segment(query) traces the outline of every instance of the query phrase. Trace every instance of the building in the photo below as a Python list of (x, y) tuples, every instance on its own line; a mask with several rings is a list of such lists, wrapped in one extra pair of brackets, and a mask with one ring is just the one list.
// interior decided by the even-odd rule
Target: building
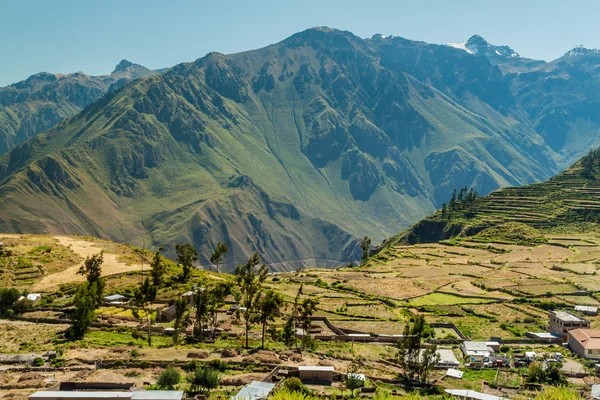
[(548, 333), (549, 332), (527, 332), (526, 335), (528, 337), (544, 343), (560, 343), (562, 342), (562, 338), (560, 335)]
[(18, 301), (26, 301), (31, 303), (34, 304), (38, 303), (42, 298), (42, 295), (39, 293), (31, 293), (26, 296), (23, 296), (19, 297)]
[(129, 303), (130, 299), (128, 297), (118, 294), (112, 294), (114, 295), (105, 296), (103, 299), (104, 303), (108, 304), (109, 305), (120, 305)]
[(575, 329), (569, 331), (567, 339), (569, 347), (573, 352), (584, 358), (593, 359), (600, 359), (600, 329)]
[(478, 400), (507, 400), (509, 399), (493, 395), (481, 393), (473, 390), (446, 389), (445, 392), (455, 398), (467, 399)]
[(592, 385), (591, 392), (591, 397), (594, 399), (596, 399), (600, 400), (600, 385), (598, 384), (594, 384), (596, 385)]
[(494, 350), (487, 342), (466, 341), (461, 344), (461, 349), (465, 357), (466, 356), (477, 356), (488, 357), (496, 352)]
[(584, 328), (590, 328), (590, 321), (565, 311), (551, 311), (549, 314), (549, 327), (550, 333), (558, 335), (564, 338), (567, 336), (567, 332), (573, 329)]
[(451, 349), (439, 349), (436, 351), (439, 357), (439, 361), (438, 362), (437, 367), (444, 368), (457, 368), (460, 364), (454, 353)]
[(184, 393), (183, 391), (165, 390), (148, 391), (142, 390), (136, 391), (52, 391), (38, 391), (29, 396), (29, 400), (182, 400)]
[(299, 379), (303, 381), (310, 381), (311, 383), (318, 382), (329, 383), (329, 384), (333, 382), (334, 366), (300, 366), (298, 370), (299, 372)]
[(238, 394), (229, 398), (232, 400), (261, 400), (266, 399), (273, 389), (274, 389), (275, 385), (271, 383), (257, 381), (253, 381), (253, 382), (246, 386), (238, 392)]
[(587, 306), (579, 305), (580, 306), (575, 306), (574, 310), (588, 316), (597, 316), (598, 314), (598, 307), (591, 306)]

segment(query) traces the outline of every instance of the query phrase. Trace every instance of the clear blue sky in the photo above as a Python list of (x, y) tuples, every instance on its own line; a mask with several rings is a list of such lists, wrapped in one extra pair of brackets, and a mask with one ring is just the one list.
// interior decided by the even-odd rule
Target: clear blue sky
[(214, 0), (208, 1), (142, 0), (0, 0), (0, 87), (15, 82), (41, 71), (64, 73), (82, 71), (92, 75), (108, 74), (123, 57), (154, 69), (197, 59), (211, 51), (230, 53), (257, 48), (279, 41), (296, 32), (315, 26), (327, 26), (350, 31), (363, 38), (378, 33), (435, 43), (464, 41), (473, 34), (480, 34), (493, 44), (508, 44), (524, 57), (552, 60), (579, 44), (600, 48), (600, 29), (597, 20), (600, 15), (600, 1), (481, 0), (411, 0), (339, 1), (317, 0)]

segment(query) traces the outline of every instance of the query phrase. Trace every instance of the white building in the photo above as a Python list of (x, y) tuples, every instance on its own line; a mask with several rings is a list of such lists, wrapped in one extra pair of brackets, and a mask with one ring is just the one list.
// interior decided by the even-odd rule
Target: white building
[(496, 353), (494, 350), (487, 342), (464, 341), (461, 345), (461, 350), (465, 356), (477, 356), (488, 357)]

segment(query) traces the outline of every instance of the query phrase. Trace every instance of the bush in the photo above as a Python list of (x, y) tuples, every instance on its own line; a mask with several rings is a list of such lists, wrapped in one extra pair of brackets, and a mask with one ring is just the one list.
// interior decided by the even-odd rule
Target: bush
[(283, 390), (289, 392), (296, 392), (301, 393), (306, 395), (310, 393), (310, 392), (306, 386), (301, 382), (299, 378), (298, 378), (293, 377), (285, 379), (281, 385), (281, 390)]
[(150, 363), (146, 360), (141, 360), (139, 364), (140, 368), (145, 369), (150, 368)]
[(191, 384), (197, 391), (200, 390), (208, 392), (212, 389), (218, 388), (220, 384), (219, 372), (209, 367), (197, 367), (194, 371), (188, 378), (188, 380)]
[(35, 357), (32, 363), (33, 366), (38, 367), (45, 365), (45, 363), (44, 359), (40, 357)]
[(222, 372), (226, 371), (228, 368), (228, 363), (223, 361), (219, 359), (214, 359), (208, 362), (209, 367), (215, 370)]
[(164, 389), (171, 390), (181, 381), (181, 377), (179, 371), (172, 366), (168, 366), (160, 375), (157, 380), (157, 386)]
[(502, 345), (500, 348), (500, 352), (502, 353), (506, 353), (510, 351), (510, 347), (506, 345)]

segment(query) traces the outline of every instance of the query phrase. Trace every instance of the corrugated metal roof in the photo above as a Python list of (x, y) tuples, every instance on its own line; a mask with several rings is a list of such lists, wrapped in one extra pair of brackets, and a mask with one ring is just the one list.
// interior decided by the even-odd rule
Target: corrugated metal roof
[(302, 366), (298, 367), (299, 371), (334, 371), (334, 367), (332, 366)]
[(63, 399), (87, 397), (91, 399), (116, 398), (121, 398), (126, 399), (131, 398), (134, 392), (126, 392), (104, 391), (91, 391), (87, 392), (81, 391), (38, 391), (29, 396), (29, 399), (63, 398)]
[(600, 399), (600, 385), (596, 384), (594, 385), (592, 385), (591, 392), (591, 396), (595, 399)]
[(184, 395), (184, 391), (166, 390), (149, 390), (147, 391), (143, 390), (138, 391), (134, 391), (131, 397), (131, 400), (181, 400)]
[(451, 368), (449, 369), (448, 369), (445, 375), (448, 376), (459, 379), (462, 379), (464, 372), (462, 371)]
[(450, 389), (446, 389), (445, 392), (453, 396), (467, 399), (484, 400), (509, 400), (506, 398), (501, 397), (482, 393), (472, 390), (464, 390)]

